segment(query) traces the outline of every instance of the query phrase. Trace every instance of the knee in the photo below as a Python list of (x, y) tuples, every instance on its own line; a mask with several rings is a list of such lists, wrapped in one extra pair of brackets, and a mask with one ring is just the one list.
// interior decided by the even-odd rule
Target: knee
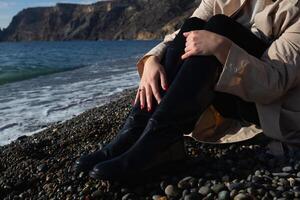
[(185, 19), (185, 22), (183, 23), (187, 24), (185, 23), (189, 24), (193, 24), (202, 23), (203, 21), (203, 20), (197, 17), (193, 17)]
[(199, 18), (195, 17), (190, 17), (192, 18), (189, 18), (185, 20), (183, 26), (182, 24), (181, 30), (188, 31), (194, 30), (201, 29), (204, 27), (205, 23), (205, 21)]
[(215, 15), (209, 19), (204, 28), (206, 30), (220, 34), (225, 34), (230, 30), (232, 19), (229, 17), (225, 15), (221, 14), (216, 14), (218, 15)]
[(223, 25), (224, 24), (228, 23), (228, 22), (231, 18), (223, 14), (218, 14), (213, 16), (208, 20), (207, 24)]

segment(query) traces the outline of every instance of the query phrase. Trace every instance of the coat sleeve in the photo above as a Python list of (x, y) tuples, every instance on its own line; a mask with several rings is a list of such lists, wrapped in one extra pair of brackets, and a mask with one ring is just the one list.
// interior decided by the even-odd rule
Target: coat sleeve
[(287, 91), (299, 84), (300, 62), (300, 21), (292, 25), (288, 28), (285, 31), (279, 38), (272, 42), (269, 48), (264, 52), (263, 56), (259, 59), (247, 53), (244, 49), (240, 48), (237, 44), (233, 43), (231, 47), (225, 63), (223, 67), (223, 70), (215, 87), (216, 92), (217, 91), (228, 93), (238, 96), (245, 100), (261, 104), (269, 104), (278, 99), (287, 93)]
[[(144, 62), (146, 61), (148, 57), (153, 55), (157, 56), (159, 60), (161, 60), (164, 53), (169, 42), (171, 42), (176, 36), (176, 34), (181, 30), (179, 29), (174, 32), (165, 36), (163, 41), (161, 42), (144, 55), (138, 60), (137, 65), (137, 69), (140, 76), (141, 77), (143, 72)], [(213, 17), (213, 5), (215, 0), (202, 0), (200, 4), (196, 10), (195, 10), (191, 16), (192, 17), (197, 17), (205, 21), (207, 21), (212, 15)]]

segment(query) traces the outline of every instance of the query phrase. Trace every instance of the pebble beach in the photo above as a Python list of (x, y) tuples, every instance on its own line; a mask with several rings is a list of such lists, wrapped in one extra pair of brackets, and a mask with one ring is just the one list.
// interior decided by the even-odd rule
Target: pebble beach
[(162, 165), (162, 172), (142, 181), (118, 182), (110, 182), (103, 180), (97, 180), (90, 178), (88, 174), (75, 172), (73, 166), (76, 159), (81, 155), (97, 150), (109, 142), (117, 133), (122, 126), (131, 108), (131, 103), (135, 95), (135, 89), (124, 91), (113, 98), (105, 105), (91, 109), (62, 123), (55, 123), (39, 133), (29, 136), (22, 136), (10, 144), (0, 147), (0, 198), (5, 200), (14, 199), (77, 199), (88, 200), (92, 199), (111, 200), (197, 200), (201, 199), (208, 200), (227, 200), (276, 199), (280, 200), (289, 199), (300, 199), (300, 160), (292, 158), (278, 158), (267, 153), (266, 140), (255, 138), (249, 141), (237, 144), (216, 145), (199, 143), (190, 138), (186, 137), (185, 142), (186, 151), (189, 157), (189, 161), (170, 166), (164, 171)]

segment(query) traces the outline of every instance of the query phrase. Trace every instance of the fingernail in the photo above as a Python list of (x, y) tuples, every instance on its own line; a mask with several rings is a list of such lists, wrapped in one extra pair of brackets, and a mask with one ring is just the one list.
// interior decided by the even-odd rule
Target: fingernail
[(164, 90), (168, 90), (168, 85), (165, 85), (164, 88)]
[(148, 108), (148, 112), (151, 112), (152, 110), (149, 106)]
[(144, 109), (144, 105), (141, 105), (141, 109)]

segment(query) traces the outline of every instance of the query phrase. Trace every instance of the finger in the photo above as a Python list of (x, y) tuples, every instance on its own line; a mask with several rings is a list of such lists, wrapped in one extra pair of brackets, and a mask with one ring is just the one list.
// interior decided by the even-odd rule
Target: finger
[(141, 109), (144, 109), (145, 107), (145, 88), (142, 89), (144, 90), (140, 90), (140, 103)]
[(185, 46), (188, 47), (186, 46), (191, 46), (195, 43), (192, 41), (186, 41)]
[(164, 70), (162, 70), (160, 74), (160, 78), (161, 86), (163, 89), (164, 90), (166, 91), (168, 88), (168, 84), (166, 74)]
[(188, 37), (189, 34), (190, 36), (190, 32), (185, 32), (182, 34), (186, 37)]
[(192, 45), (188, 46), (183, 50), (186, 52), (192, 51), (193, 47)]
[(152, 87), (148, 86), (146, 88), (146, 94), (147, 108), (147, 109), (149, 113), (152, 109), (152, 97), (153, 97), (151, 88)]
[(182, 61), (183, 60), (189, 58), (191, 56), (195, 55), (194, 51), (189, 51), (187, 52), (181, 56)]
[(159, 91), (159, 86), (157, 81), (156, 81), (151, 85), (153, 93), (153, 94), (155, 98), (158, 103), (158, 105), (161, 101), (161, 97)]
[(188, 35), (190, 36), (186, 37), (186, 42), (191, 43), (195, 42), (195, 37), (192, 35)]
[(136, 95), (133, 105), (135, 105), (136, 104), (139, 98), (139, 91), (138, 89)]

